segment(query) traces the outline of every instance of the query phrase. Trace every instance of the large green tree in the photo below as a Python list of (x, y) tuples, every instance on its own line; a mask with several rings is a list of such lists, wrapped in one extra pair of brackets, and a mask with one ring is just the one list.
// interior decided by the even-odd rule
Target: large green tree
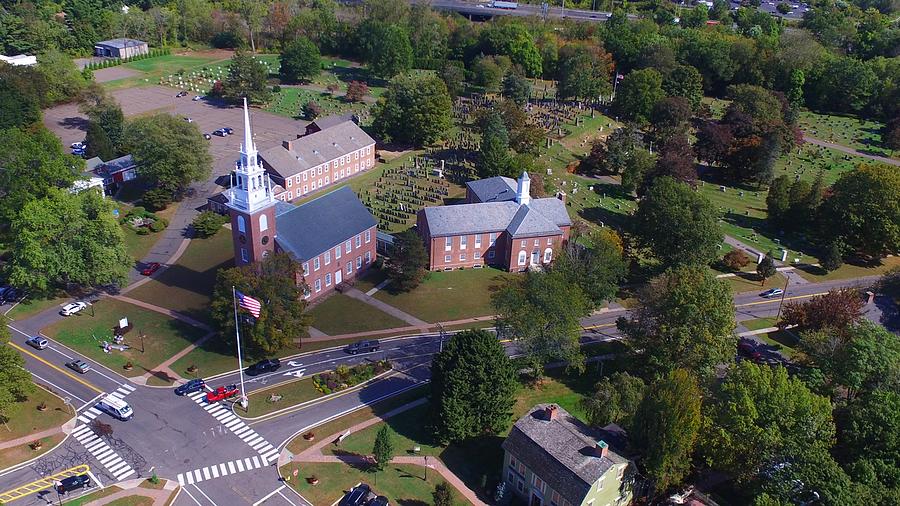
[(620, 318), (616, 324), (626, 337), (626, 343), (633, 354), (636, 366), (652, 376), (658, 376), (681, 366), (703, 376), (710, 375), (718, 364), (725, 363), (733, 358), (738, 341), (733, 333), (735, 326), (734, 305), (730, 289), (726, 283), (718, 279), (704, 266), (683, 266), (673, 268), (654, 279), (638, 294), (640, 305), (629, 318)]
[(394, 455), (394, 447), (391, 436), (391, 430), (387, 424), (383, 424), (377, 433), (373, 448), (373, 455), (375, 458), (376, 466), (378, 470), (383, 470), (393, 457)]
[[(28, 85), (20, 80), (14, 75), (10, 76), (12, 70), (1, 68), (5, 66), (0, 66), (0, 129), (26, 127), (39, 121), (41, 117), (41, 104), (40, 97), (28, 89)], [(16, 79), (14, 82), (10, 77)]]
[(756, 365), (748, 361), (742, 361), (728, 373), (724, 381), (716, 389), (710, 402), (705, 404), (699, 449), (708, 465), (746, 482), (756, 477), (759, 472), (786, 461), (810, 448), (826, 450), (831, 447), (835, 434), (830, 399), (812, 393), (799, 378), (789, 377), (785, 368)]
[(656, 490), (662, 491), (673, 485), (678, 485), (691, 468), (691, 457), (701, 423), (701, 394), (696, 378), (689, 372), (683, 369), (676, 369), (650, 385), (634, 416), (633, 429), (629, 432), (632, 441), (642, 455), (641, 464), (646, 474), (654, 483)]
[(70, 56), (56, 49), (52, 49), (39, 54), (37, 58), (38, 62), (37, 69), (43, 75), (47, 85), (47, 103), (53, 103), (66, 102), (76, 99), (85, 87), (87, 83)]
[(420, 145), (431, 144), (446, 136), (451, 126), (451, 111), (452, 103), (445, 84), (441, 79), (432, 74), (418, 74), (406, 73), (394, 78), (374, 108), (373, 130), (385, 140)]
[(613, 299), (618, 291), (619, 284), (625, 277), (626, 271), (621, 238), (612, 230), (604, 228), (599, 232), (591, 233), (582, 244), (571, 240), (567, 246), (557, 257), (552, 265), (551, 270), (561, 273), (570, 283), (578, 285), (589, 298), (594, 306), (599, 306), (605, 302)]
[(717, 211), (711, 202), (702, 194), (694, 191), (687, 185), (670, 177), (660, 177), (655, 180), (639, 204), (634, 219), (634, 231), (639, 242), (642, 246), (650, 248), (652, 252), (664, 265), (707, 264), (716, 259), (718, 251), (723, 235), (717, 221)]
[(130, 121), (126, 129), (126, 144), (129, 148), (134, 160), (139, 166), (139, 176), (154, 186), (173, 194), (186, 188), (193, 182), (205, 180), (210, 175), (212, 167), (212, 158), (209, 152), (209, 146), (193, 123), (189, 123), (167, 113), (161, 113), (156, 115), (139, 117)]
[(542, 58), (532, 36), (524, 24), (517, 22), (512, 22), (501, 24), (496, 24), (481, 32), (481, 44), (484, 54), (507, 55), (514, 64), (521, 66), (527, 77), (539, 77), (542, 72)]
[(507, 130), (499, 113), (491, 110), (483, 119), (481, 123), (481, 140), (479, 165), (477, 169), (478, 175), (482, 178), (499, 176), (516, 177), (515, 173), (510, 173), (510, 164), (511, 158), (509, 146), (509, 136)]
[[(261, 61), (254, 58), (251, 54), (238, 50), (234, 54), (230, 62), (227, 77), (221, 82), (222, 98), (235, 103), (239, 102), (246, 97), (249, 104), (263, 104), (271, 100), (271, 92), (267, 84), (268, 71)], [(253, 2), (259, 0), (243, 0), (241, 1)]]
[(74, 194), (62, 189), (51, 189), (45, 197), (27, 202), (12, 222), (12, 252), (8, 267), (10, 283), (40, 294), (56, 288), (68, 288), (74, 286), (86, 289), (124, 283), (133, 261), (125, 249), (123, 232), (114, 216), (112, 203), (95, 191), (89, 190)]
[[(88, 146), (86, 150), (88, 156), (100, 156), (105, 162), (115, 157), (121, 155), (123, 150), (125, 123), (124, 115), (118, 102), (107, 93), (100, 85), (91, 84), (81, 96), (81, 111), (87, 115), (90, 122), (86, 140)], [(98, 138), (100, 142), (108, 142), (111, 150), (115, 156), (105, 157), (99, 154), (100, 149), (93, 144), (97, 141), (93, 140)], [(97, 131), (98, 126), (104, 133)]]
[(306, 37), (298, 37), (289, 43), (284, 49), (280, 57), (280, 73), (281, 77), (284, 82), (293, 83), (309, 81), (321, 73), (321, 56), (318, 47)]
[(28, 394), (34, 390), (31, 374), (25, 367), (25, 361), (18, 351), (6, 344), (10, 341), (10, 334), (5, 316), (0, 315), (0, 422), (6, 423), (12, 413), (15, 404), (27, 399)]
[(648, 124), (653, 109), (657, 102), (665, 97), (662, 87), (662, 77), (657, 70), (650, 68), (633, 71), (627, 74), (617, 88), (614, 104), (614, 108), (621, 117), (641, 125)]
[(581, 405), (587, 415), (589, 423), (596, 427), (604, 427), (608, 424), (615, 423), (628, 430), (632, 427), (633, 418), (643, 398), (646, 388), (646, 384), (641, 378), (632, 376), (626, 372), (618, 372), (610, 376), (605, 377), (595, 385), (593, 394), (589, 397), (584, 397), (581, 401)]
[(612, 92), (611, 79), (613, 63), (612, 56), (601, 48), (594, 45), (580, 44), (571, 44), (562, 47), (559, 51), (559, 59), (557, 67), (558, 81), (558, 93), (561, 98), (583, 100), (595, 100), (604, 95), (608, 95)]
[(427, 276), (428, 256), (422, 239), (413, 229), (409, 229), (396, 235), (394, 246), (386, 262), (386, 272), (392, 284), (392, 288), (401, 291), (408, 291), (417, 287)]
[(495, 335), (484, 330), (467, 330), (455, 334), (444, 346), (443, 350), (435, 356), (432, 363), (431, 396), (431, 421), (437, 440), (444, 442), (456, 442), (483, 435), (502, 433), (509, 425), (518, 386), (515, 369)]
[(397, 25), (390, 25), (380, 30), (377, 39), (372, 42), (372, 48), (369, 57), (369, 66), (373, 74), (388, 79), (407, 71), (412, 67), (413, 51), (407, 31), (404, 27)]
[(306, 335), (312, 318), (305, 312), (307, 304), (303, 296), (308, 287), (297, 282), (302, 267), (289, 254), (277, 253), (266, 256), (262, 261), (245, 266), (218, 270), (211, 308), (212, 317), (220, 331), (222, 339), (233, 344), (235, 336), (235, 322), (233, 300), (233, 288), (261, 302), (260, 318), (254, 318), (242, 309), (239, 318), (242, 343), (250, 355), (259, 357), (271, 355), (287, 346), (300, 343), (300, 339)]

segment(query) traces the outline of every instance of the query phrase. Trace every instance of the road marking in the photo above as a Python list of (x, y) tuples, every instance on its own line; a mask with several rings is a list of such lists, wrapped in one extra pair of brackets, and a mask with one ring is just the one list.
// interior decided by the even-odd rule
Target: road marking
[(238, 472), (242, 472), (245, 470), (243, 465), (242, 461), (238, 459), (235, 462), (238, 468)]
[(217, 506), (215, 502), (206, 494), (205, 494), (196, 484), (192, 486), (205, 497), (213, 506)]
[(585, 330), (591, 330), (595, 329), (602, 328), (612, 327), (616, 325), (615, 323), (608, 323), (604, 324), (602, 324), (586, 326), (581, 327)]
[(218, 478), (219, 476), (218, 468), (216, 465), (212, 465), (211, 468), (212, 477), (214, 478)]
[(104, 468), (118, 481), (134, 473), (130, 465), (113, 450), (108, 445), (101, 437), (97, 436), (89, 426), (85, 425), (81, 425), (71, 433), (85, 448), (93, 457)]
[(258, 506), (264, 502), (271, 497), (277, 494), (283, 489), (285, 488), (285, 485), (282, 485), (282, 486), (276, 489), (265, 496), (259, 500), (255, 502), (254, 502), (252, 506)]
[[(734, 307), (738, 308), (758, 305), (774, 303), (781, 303), (782, 299), (780, 298), (774, 298), (770, 299), (737, 305)], [(826, 295), (828, 292), (821, 292), (805, 295), (801, 295), (786, 297), (782, 300), (787, 301), (808, 298), (817, 296)]]
[(207, 480), (211, 478), (211, 475), (208, 467), (205, 467), (201, 470), (203, 471), (204, 479), (208, 479)]
[[(187, 487), (183, 487), (182, 490), (184, 490), (188, 495), (197, 505), (198, 506), (202, 506), (202, 505), (190, 492)], [(193, 485), (193, 482), (188, 483)]]
[(297, 504), (292, 501), (279, 490), (278, 493), (278, 495), (282, 497), (284, 499), (289, 503), (294, 506)]
[[(68, 376), (72, 379), (97, 392), (102, 394), (104, 392), (90, 383), (59, 367), (36, 355), (12, 342), (6, 343), (21, 352), (26, 354), (52, 368)], [(18, 332), (24, 334), (13, 327), (9, 326)]]
[(233, 462), (231, 461), (230, 460), (227, 464), (229, 470), (232, 474), (236, 472), (236, 470)]
[(0, 501), (7, 503), (53, 487), (55, 482), (68, 477), (84, 474), (90, 471), (89, 465), (83, 464), (43, 478), (39, 480), (0, 493)]
[(57, 390), (62, 392), (71, 397), (83, 403), (88, 404), (92, 401), (87, 402), (83, 399), (72, 393), (32, 372), (31, 374), (32, 376), (53, 387)]

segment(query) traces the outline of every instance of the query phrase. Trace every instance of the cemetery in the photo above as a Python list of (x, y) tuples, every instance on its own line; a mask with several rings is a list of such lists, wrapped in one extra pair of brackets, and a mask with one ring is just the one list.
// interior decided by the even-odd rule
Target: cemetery
[(890, 150), (881, 147), (881, 130), (883, 126), (881, 122), (849, 116), (826, 115), (804, 110), (799, 113), (799, 126), (807, 135), (820, 140), (842, 145), (873, 154), (884, 156), (890, 156)]

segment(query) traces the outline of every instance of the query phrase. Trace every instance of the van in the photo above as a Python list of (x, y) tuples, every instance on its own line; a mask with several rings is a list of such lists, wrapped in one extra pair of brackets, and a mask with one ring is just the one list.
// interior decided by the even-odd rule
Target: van
[(112, 416), (122, 421), (127, 421), (133, 417), (133, 409), (123, 400), (110, 395), (101, 400), (96, 406), (99, 410), (103, 411)]

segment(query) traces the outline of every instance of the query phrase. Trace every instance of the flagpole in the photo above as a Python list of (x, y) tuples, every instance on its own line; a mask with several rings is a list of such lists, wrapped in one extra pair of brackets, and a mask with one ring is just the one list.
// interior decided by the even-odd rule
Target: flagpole
[(233, 301), (235, 320), (235, 325), (237, 349), (237, 353), (239, 365), (239, 371), (241, 391), (241, 405), (243, 409), (247, 410), (248, 404), (248, 398), (245, 391), (244, 382), (242, 361), (239, 328), (239, 323), (237, 310), (236, 293), (235, 286), (232, 287), (233, 293)]

